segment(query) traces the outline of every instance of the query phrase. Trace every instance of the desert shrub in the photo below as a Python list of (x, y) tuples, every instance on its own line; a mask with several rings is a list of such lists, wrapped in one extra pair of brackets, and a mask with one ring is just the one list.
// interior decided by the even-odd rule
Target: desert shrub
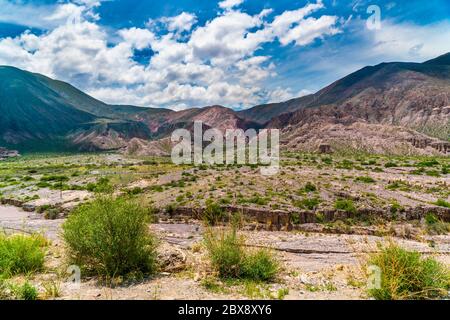
[(315, 197), (311, 198), (305, 198), (301, 200), (295, 201), (294, 204), (297, 207), (303, 209), (313, 210), (317, 209), (317, 208), (321, 202), (321, 201), (319, 198)]
[(418, 165), (415, 166), (420, 167), (432, 167), (440, 165), (440, 164), (436, 159), (432, 159), (432, 160), (423, 161), (416, 164)]
[(356, 213), (357, 210), (355, 205), (353, 201), (349, 199), (337, 199), (335, 203), (335, 209), (345, 211), (345, 212)]
[(60, 214), (60, 210), (56, 209), (50, 209), (46, 211), (45, 210), (44, 217), (45, 219), (50, 220), (54, 220), (58, 219), (58, 218)]
[(305, 185), (304, 190), (305, 192), (309, 193), (317, 191), (317, 187), (313, 184), (310, 182), (309, 182)]
[(355, 182), (370, 183), (374, 183), (377, 181), (371, 177), (367, 176), (360, 176), (355, 179)]
[(253, 280), (258, 281), (269, 281), (275, 278), (279, 268), (278, 264), (274, 257), (270, 251), (266, 249), (262, 249), (247, 253), (244, 259), (242, 270), (242, 277)]
[(151, 218), (150, 210), (142, 207), (134, 201), (126, 198), (117, 198), (107, 195), (99, 196), (91, 203), (78, 207), (63, 225), (63, 237), (68, 247), (70, 260), (88, 271), (95, 272), (102, 276), (121, 276), (133, 273), (149, 274), (155, 271), (156, 243), (155, 238), (149, 233), (147, 224)]
[(385, 168), (393, 168), (398, 167), (398, 164), (394, 162), (388, 162), (385, 164)]
[(377, 300), (422, 299), (430, 299), (443, 297), (447, 295), (450, 284), (450, 274), (448, 269), (433, 258), (423, 258), (420, 253), (406, 250), (393, 243), (381, 248), (381, 252), (372, 254), (369, 258), (368, 264), (380, 268), (381, 274), (381, 288), (369, 289), (369, 295)]
[(36, 288), (31, 284), (28, 281), (21, 285), (12, 285), (11, 288), (11, 292), (15, 299), (22, 300), (37, 300), (38, 298), (38, 292)]
[(300, 215), (296, 213), (293, 213), (291, 216), (291, 220), (292, 224), (297, 225), (299, 225), (301, 222)]
[(43, 181), (38, 183), (35, 185), (39, 188), (47, 188), (51, 186), (51, 184), (47, 182)]
[(427, 175), (433, 177), (441, 177), (441, 172), (437, 170), (429, 170), (425, 172), (426, 174)]
[(441, 172), (444, 176), (445, 175), (449, 174), (449, 167), (447, 166), (443, 166)]
[(61, 175), (53, 175), (49, 176), (45, 176), (40, 179), (41, 182), (51, 182), (49, 181), (56, 182), (64, 182), (69, 181), (69, 178), (67, 176)]
[(401, 181), (396, 181), (389, 184), (386, 187), (387, 190), (393, 190), (410, 191), (411, 189), (411, 185), (404, 181), (399, 180)]
[(109, 179), (105, 177), (101, 177), (103, 178), (99, 178), (96, 183), (88, 183), (85, 189), (91, 192), (102, 193), (107, 193), (111, 192), (113, 188), (110, 183)]
[(242, 269), (245, 253), (243, 247), (243, 239), (238, 236), (236, 231), (234, 230), (227, 232), (219, 232), (215, 233), (211, 229), (205, 236), (205, 243), (209, 253), (211, 260), (213, 266), (222, 278), (238, 278), (242, 273)]
[(428, 213), (425, 217), (426, 231), (427, 229), (428, 234), (434, 235), (438, 235), (447, 234), (450, 230), (450, 224), (442, 221), (435, 215), (431, 213)]
[(163, 192), (164, 190), (164, 188), (163, 187), (159, 185), (157, 185), (150, 187), (151, 192), (152, 191), (159, 192)]
[(204, 222), (208, 225), (213, 226), (224, 220), (225, 214), (221, 206), (217, 203), (210, 199), (209, 198), (206, 202), (206, 207), (203, 213), (203, 218)]
[(440, 200), (437, 200), (435, 204), (438, 206), (448, 208), (450, 208), (450, 203), (443, 199), (438, 199)]
[(265, 197), (262, 197), (258, 195), (256, 195), (254, 196), (248, 200), (248, 202), (254, 204), (258, 205), (263, 206), (267, 205), (270, 201), (271, 200)]
[(41, 235), (19, 235), (7, 236), (0, 234), (0, 274), (10, 275), (11, 276), (19, 274), (26, 274), (39, 271), (43, 269), (45, 254), (45, 247), (47, 246), (47, 242)]
[(244, 239), (238, 236), (235, 228), (227, 231), (215, 232), (211, 230), (205, 235), (205, 243), (209, 253), (213, 267), (218, 272), (219, 276), (223, 278), (244, 279), (258, 281), (270, 281), (275, 277), (280, 267), (271, 252), (265, 249), (255, 250), (244, 250)]
[(395, 215), (396, 214), (404, 210), (404, 207), (397, 201), (393, 201), (391, 204), (390, 208), (390, 212)]
[(131, 189), (129, 189), (127, 190), (127, 194), (132, 195), (137, 195), (142, 193), (145, 191), (141, 188), (139, 187), (135, 187)]

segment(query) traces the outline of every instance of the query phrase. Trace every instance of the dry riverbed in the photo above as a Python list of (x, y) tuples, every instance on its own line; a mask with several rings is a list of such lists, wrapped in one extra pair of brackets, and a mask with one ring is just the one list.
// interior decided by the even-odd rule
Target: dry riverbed
[[(44, 284), (55, 283), (60, 287), (61, 296), (57, 299), (241, 299), (261, 298), (266, 299), (367, 299), (360, 265), (367, 253), (376, 250), (376, 243), (385, 239), (373, 236), (323, 234), (319, 233), (248, 231), (241, 231), (249, 247), (264, 247), (273, 249), (283, 268), (276, 281), (267, 285), (258, 285), (242, 283), (235, 284), (223, 283), (213, 280), (205, 250), (202, 244), (202, 234), (205, 228), (199, 223), (156, 224), (149, 226), (157, 235), (160, 242), (159, 248), (160, 258), (164, 265), (162, 270), (154, 278), (117, 283), (113, 286), (100, 284), (97, 278), (83, 279), (80, 288), (74, 287), (66, 279), (64, 249), (59, 233), (63, 220), (47, 220), (38, 214), (24, 212), (14, 207), (0, 206), (0, 227), (9, 232), (41, 232), (52, 241), (47, 256), (47, 271), (30, 279), (42, 292)], [(394, 239), (404, 247), (416, 250), (428, 255), (434, 255), (442, 262), (450, 265), (450, 236), (427, 236), (420, 241), (414, 240)]]

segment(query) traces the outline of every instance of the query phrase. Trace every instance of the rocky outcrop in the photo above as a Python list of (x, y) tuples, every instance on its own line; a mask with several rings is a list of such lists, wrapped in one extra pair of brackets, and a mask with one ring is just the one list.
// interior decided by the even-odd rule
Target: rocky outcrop
[[(222, 209), (227, 215), (237, 214), (241, 214), (245, 222), (249, 224), (256, 224), (254, 228), (273, 231), (289, 231), (294, 230), (295, 226), (307, 224), (333, 222), (348, 219), (364, 220), (376, 217), (388, 220), (410, 221), (423, 219), (427, 214), (432, 213), (444, 222), (450, 222), (450, 208), (436, 207), (420, 207), (405, 209), (402, 212), (392, 213), (390, 208), (377, 209), (373, 208), (362, 208), (354, 212), (349, 212), (333, 209), (314, 212), (306, 210), (290, 211), (273, 210), (235, 206), (223, 206)], [(202, 220), (204, 215), (204, 208), (178, 207), (169, 211), (161, 210), (160, 215), (160, 219), (190, 220), (188, 219)]]
[(426, 149), (426, 148), (430, 147), (436, 150), (441, 153), (446, 154), (450, 152), (450, 144), (449, 142), (439, 141), (438, 140), (424, 137), (415, 137), (410, 139), (409, 140), (409, 141), (414, 147), (422, 149)]
[(0, 160), (4, 160), (6, 159), (20, 156), (19, 152), (15, 150), (9, 150), (5, 148), (1, 147), (0, 148)]

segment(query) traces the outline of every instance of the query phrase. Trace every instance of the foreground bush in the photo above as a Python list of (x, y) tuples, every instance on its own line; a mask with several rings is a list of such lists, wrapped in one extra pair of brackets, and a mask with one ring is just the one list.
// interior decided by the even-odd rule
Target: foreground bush
[(381, 287), (376, 289), (369, 290), (369, 295), (374, 298), (379, 300), (420, 299), (430, 299), (443, 297), (447, 296), (450, 283), (450, 274), (447, 268), (432, 258), (423, 258), (420, 253), (405, 250), (394, 244), (391, 244), (382, 248), (381, 252), (370, 255), (369, 264), (380, 268), (381, 274)]
[(238, 237), (235, 229), (232, 230), (219, 232), (209, 231), (205, 237), (205, 241), (211, 260), (213, 266), (222, 278), (233, 278), (246, 279), (258, 281), (270, 281), (275, 277), (279, 269), (279, 265), (273, 256), (270, 251), (262, 249), (253, 251), (244, 249), (244, 242), (242, 238)]
[(155, 271), (156, 243), (155, 238), (148, 232), (148, 222), (151, 218), (148, 210), (131, 200), (123, 198), (115, 198), (111, 196), (101, 196), (92, 202), (78, 208), (63, 225), (63, 237), (68, 247), (69, 255), (73, 263), (88, 271), (95, 272), (100, 275), (112, 277), (126, 275), (132, 273), (150, 274)]
[(21, 285), (18, 285), (13, 283), (9, 283), (4, 279), (0, 276), (0, 300), (38, 300), (38, 290), (31, 284), (27, 281)]
[(37, 272), (43, 269), (45, 254), (45, 248), (47, 244), (46, 240), (41, 235), (19, 235), (7, 236), (3, 234), (0, 234), (0, 274), (8, 276), (13, 276), (19, 274), (25, 274)]

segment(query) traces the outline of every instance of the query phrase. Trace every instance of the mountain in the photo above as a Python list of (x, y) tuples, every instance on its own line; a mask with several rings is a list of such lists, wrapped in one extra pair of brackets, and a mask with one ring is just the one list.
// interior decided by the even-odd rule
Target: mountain
[[(41, 75), (28, 72), (12, 67), (0, 66), (0, 144), (17, 148), (23, 150), (38, 150), (47, 151), (53, 149), (70, 149), (89, 150), (102, 149), (102, 143), (96, 145), (95, 140), (99, 136), (114, 136), (125, 140), (137, 136), (144, 138), (150, 138), (150, 132), (144, 124), (127, 119), (125, 110), (135, 113), (140, 111), (149, 112), (146, 108), (109, 106), (85, 94), (67, 83), (56, 81)], [(71, 140), (69, 137), (75, 134), (84, 135), (90, 139)]]
[[(301, 109), (329, 106), (349, 109), (363, 103), (362, 108), (358, 108), (359, 116), (367, 118), (375, 117), (374, 121), (413, 125), (422, 130), (426, 129), (427, 119), (413, 123), (405, 113), (426, 109), (430, 111), (434, 108), (449, 106), (450, 66), (450, 52), (435, 59), (422, 63), (383, 63), (376, 66), (366, 67), (336, 82), (314, 94), (280, 103), (259, 106), (240, 112), (241, 116), (247, 119), (255, 120), (261, 123), (266, 123), (279, 116), (286, 114), (292, 114)], [(442, 132), (441, 137), (446, 138), (446, 132)], [(397, 111), (392, 115), (392, 109)], [(390, 113), (391, 117), (385, 113)]]
[(284, 102), (258, 106), (239, 112), (217, 105), (203, 108), (194, 108), (176, 112), (171, 110), (106, 104), (86, 94), (67, 83), (11, 67), (0, 66), (0, 146), (22, 151), (79, 150), (114, 150), (121, 149), (128, 153), (136, 152), (142, 154), (149, 152), (166, 153), (170, 146), (168, 138), (173, 130), (181, 128), (192, 130), (194, 121), (202, 121), (208, 127), (221, 129), (280, 128), (286, 149), (316, 151), (322, 144), (336, 150), (362, 150), (370, 152), (413, 153), (445, 152), (450, 149), (449, 139), (450, 129), (450, 53), (423, 63), (383, 63), (361, 69), (339, 80), (314, 94)]
[(233, 110), (219, 106), (215, 106), (203, 108), (197, 108), (176, 112), (171, 110), (120, 105), (108, 105), (86, 94), (67, 83), (51, 79), (42, 75), (28, 72), (12, 67), (0, 66), (0, 146), (11, 147), (24, 151), (77, 150), (87, 151), (104, 150), (113, 150), (123, 148), (133, 139), (140, 141), (161, 139), (168, 136), (174, 129), (181, 128), (191, 129), (194, 121), (203, 121), (206, 126), (218, 128), (222, 130), (238, 128), (245, 129), (259, 125), (250, 121), (241, 119)]
[[(364, 68), (336, 82), (314, 94), (282, 103), (255, 107), (240, 114), (247, 118), (252, 118), (256, 115), (259, 122), (268, 121), (265, 126), (271, 128), (279, 128), (288, 147), (295, 149), (317, 149), (319, 144), (333, 144), (339, 149), (350, 147), (360, 150), (365, 143), (368, 152), (403, 150), (408, 147), (414, 147), (412, 141), (419, 140), (426, 141), (425, 145), (439, 144), (439, 140), (448, 141), (450, 132), (450, 53), (424, 63), (386, 63)], [(391, 139), (401, 143), (401, 147), (386, 140), (387, 131), (391, 135)], [(397, 128), (394, 132), (391, 128)]]

